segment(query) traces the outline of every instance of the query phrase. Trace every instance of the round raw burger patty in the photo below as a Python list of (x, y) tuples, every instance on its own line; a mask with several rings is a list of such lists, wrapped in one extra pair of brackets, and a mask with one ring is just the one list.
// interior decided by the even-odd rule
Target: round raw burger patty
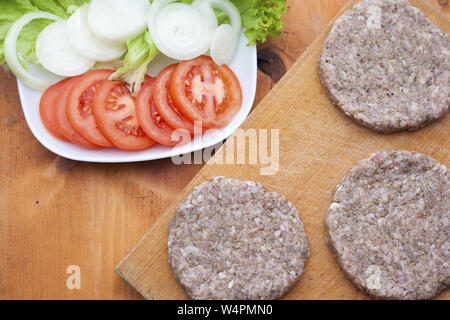
[(309, 256), (309, 246), (302, 222), (295, 207), (282, 195), (268, 191), (259, 183), (221, 177), (213, 177), (207, 182), (195, 187), (178, 206), (169, 224), (168, 250), (170, 263), (176, 277), (186, 289), (188, 294), (195, 299), (274, 299), (280, 297), (293, 287), (302, 274), (306, 260)]
[(430, 299), (450, 284), (450, 231), (449, 227), (450, 209), (450, 173), (446, 167), (427, 155), (406, 151), (382, 151), (358, 163), (339, 185), (326, 217), (327, 238), (333, 252), (349, 279), (361, 289), (378, 298), (399, 299)]
[(388, 133), (406, 130), (415, 130), (445, 116), (449, 109), (450, 55), (449, 37), (432, 23), (421, 11), (411, 5), (405, 0), (365, 0), (351, 8), (338, 18), (327, 39), (319, 59), (319, 74), (323, 85), (333, 103), (352, 119), (374, 131)]

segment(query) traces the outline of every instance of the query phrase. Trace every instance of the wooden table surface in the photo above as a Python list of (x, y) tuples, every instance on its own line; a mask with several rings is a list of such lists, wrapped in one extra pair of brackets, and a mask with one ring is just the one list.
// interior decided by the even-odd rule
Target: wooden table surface
[[(33, 136), (27, 126), (20, 105), (14, 75), (0, 69), (0, 299), (135, 299), (141, 297), (114, 272), (114, 267), (134, 245), (200, 169), (201, 165), (174, 166), (170, 159), (134, 164), (88, 164), (64, 159), (45, 149)], [(260, 67), (257, 94), (255, 105), (260, 101), (348, 0), (288, 0), (289, 12), (284, 16), (285, 32), (283, 36), (260, 47), (258, 57)], [(68, 276), (66, 269), (72, 265), (79, 266), (81, 271), (81, 289), (68, 290), (66, 283)], [(448, 0), (427, 0), (432, 4), (450, 15)]]

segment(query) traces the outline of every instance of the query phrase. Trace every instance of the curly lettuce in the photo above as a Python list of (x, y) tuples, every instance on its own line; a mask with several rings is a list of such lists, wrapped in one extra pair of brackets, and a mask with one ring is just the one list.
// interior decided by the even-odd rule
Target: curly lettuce
[(238, 9), (241, 13), (242, 23), (246, 30), (243, 32), (249, 41), (248, 45), (253, 45), (259, 42), (263, 43), (270, 37), (276, 38), (282, 34), (283, 24), (280, 17), (287, 11), (286, 0), (230, 0)]

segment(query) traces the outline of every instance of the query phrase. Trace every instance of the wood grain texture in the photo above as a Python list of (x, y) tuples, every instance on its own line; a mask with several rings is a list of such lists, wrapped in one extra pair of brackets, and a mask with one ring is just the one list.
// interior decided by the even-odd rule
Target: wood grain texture
[[(259, 165), (215, 165), (218, 155), (202, 169), (158, 220), (139, 243), (116, 268), (117, 272), (147, 299), (187, 299), (186, 293), (173, 276), (167, 257), (167, 225), (176, 205), (195, 186), (214, 176), (224, 176), (263, 182), (270, 190), (283, 193), (299, 210), (310, 241), (311, 255), (301, 280), (284, 298), (289, 299), (364, 299), (368, 298), (346, 279), (325, 243), (324, 216), (332, 200), (335, 186), (357, 161), (368, 157), (371, 153), (385, 149), (400, 149), (413, 150), (430, 155), (442, 163), (449, 165), (450, 131), (450, 117), (446, 118), (419, 131), (388, 135), (374, 133), (354, 123), (341, 112), (334, 108), (324, 92), (318, 77), (317, 62), (324, 41), (331, 27), (330, 25), (314, 42), (277, 85), (265, 98), (243, 125), (243, 129), (275, 128), (280, 130), (280, 171), (274, 176), (261, 176)], [(450, 29), (450, 20), (422, 0), (410, 0), (412, 4), (426, 13), (433, 22), (448, 33)], [(450, 299), (450, 293), (448, 289), (437, 298)], [(346, 8), (359, 1), (352, 0)]]
[[(26, 124), (20, 105), (15, 79), (10, 72), (0, 70), (0, 299), (136, 299), (142, 297), (114, 273), (114, 267), (174, 200), (178, 194), (203, 166), (175, 166), (169, 159), (145, 163), (108, 165), (83, 163), (63, 159), (46, 150), (32, 135)], [(266, 62), (265, 71), (273, 69), (272, 77), (259, 72), (257, 102), (261, 101), (285, 70), (289, 69), (317, 35), (339, 11), (348, 0), (288, 0), (289, 12), (284, 16), (286, 32), (281, 38), (267, 43), (261, 48), (276, 54), (283, 63)], [(66, 268), (73, 264), (81, 266), (81, 290), (67, 290), (66, 285)], [(305, 197), (308, 205), (317, 196), (307, 193), (298, 195), (297, 203)], [(449, 14), (449, 5), (439, 6), (436, 0), (427, 1)], [(312, 154), (313, 149), (304, 149), (312, 160), (322, 154)], [(266, 57), (268, 53), (260, 55), (260, 61)], [(348, 147), (354, 147), (355, 143), (349, 141)], [(322, 214), (319, 209), (314, 209), (313, 213)], [(428, 150), (439, 147), (431, 144)], [(297, 179), (302, 179), (303, 175), (299, 174)], [(296, 174), (298, 167), (291, 171)]]

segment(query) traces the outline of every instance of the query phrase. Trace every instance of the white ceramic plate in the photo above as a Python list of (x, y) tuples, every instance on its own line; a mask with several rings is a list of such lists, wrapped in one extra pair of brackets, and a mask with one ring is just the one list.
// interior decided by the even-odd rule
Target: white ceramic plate
[[(227, 138), (241, 125), (248, 115), (251, 109), (255, 98), (257, 78), (257, 54), (255, 46), (247, 47), (247, 40), (244, 35), (241, 35), (237, 54), (233, 62), (229, 65), (239, 79), (243, 93), (243, 102), (241, 110), (232, 122), (226, 127), (222, 129), (206, 132), (201, 136), (195, 137), (190, 144), (174, 148), (157, 145), (146, 150), (135, 152), (118, 150), (113, 148), (94, 150), (85, 149), (74, 144), (61, 141), (54, 137), (47, 131), (42, 122), (39, 113), (39, 103), (42, 93), (33, 90), (18, 81), (18, 88), (24, 114), (29, 127), (34, 135), (41, 144), (51, 151), (65, 158), (80, 161), (92, 162), (113, 163), (146, 161), (167, 158), (189, 153), (215, 145)], [(166, 66), (174, 62), (160, 54), (150, 65), (149, 75), (155, 76)]]

